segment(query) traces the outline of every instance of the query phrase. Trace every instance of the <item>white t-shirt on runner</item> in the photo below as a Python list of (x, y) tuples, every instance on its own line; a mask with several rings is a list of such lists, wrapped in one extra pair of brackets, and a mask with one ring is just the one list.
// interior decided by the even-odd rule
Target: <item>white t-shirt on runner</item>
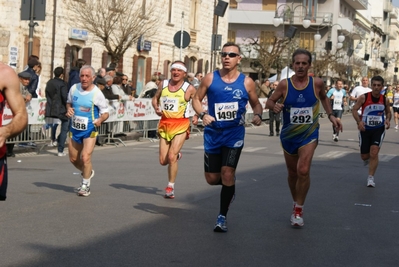
[[(364, 87), (360, 85), (360, 86), (355, 87), (352, 91), (351, 94), (352, 97), (358, 98), (359, 96), (372, 91), (369, 87)], [(358, 111), (358, 114), (361, 115), (361, 107)], [(353, 107), (354, 103), (352, 106)]]

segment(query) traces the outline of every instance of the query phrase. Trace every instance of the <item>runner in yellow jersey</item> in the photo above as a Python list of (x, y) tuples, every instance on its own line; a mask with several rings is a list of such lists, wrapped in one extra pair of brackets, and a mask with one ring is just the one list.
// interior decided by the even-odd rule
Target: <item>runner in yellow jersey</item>
[(186, 139), (188, 139), (190, 126), (189, 113), (190, 102), (196, 91), (194, 87), (188, 83), (184, 81), (187, 73), (187, 69), (183, 61), (175, 61), (171, 66), (171, 80), (165, 80), (159, 84), (158, 89), (155, 95), (152, 99), (152, 105), (156, 112), (161, 118), (158, 128), (158, 133), (160, 137), (159, 148), (159, 160), (161, 165), (168, 165), (168, 185), (165, 190), (164, 198), (174, 198), (174, 186), (178, 170), (178, 161), (181, 157), (180, 151)]

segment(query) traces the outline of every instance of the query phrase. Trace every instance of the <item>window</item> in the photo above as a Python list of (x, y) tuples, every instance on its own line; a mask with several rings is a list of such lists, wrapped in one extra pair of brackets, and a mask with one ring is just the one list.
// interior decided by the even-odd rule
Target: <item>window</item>
[(275, 11), (277, 7), (277, 1), (275, 0), (262, 0), (262, 10), (271, 11)]
[(312, 21), (314, 22), (316, 21), (317, 11), (317, 2), (319, 1), (309, 0), (303, 0), (303, 6), (305, 6), (307, 8), (306, 13), (311, 16)]
[(300, 34), (300, 38), (299, 47), (302, 48), (309, 50), (311, 52), (315, 51), (314, 50), (314, 33), (310, 32), (301, 32)]
[(193, 29), (197, 29), (198, 27), (198, 17), (200, 6), (200, 0), (192, 0), (191, 2), (190, 19), (190, 28)]
[(229, 7), (232, 9), (237, 9), (237, 2), (234, 0), (230, 0), (229, 3)]
[(171, 23), (172, 21), (172, 6), (173, 0), (169, 0), (168, 11), (168, 23)]
[(266, 47), (272, 45), (274, 41), (274, 35), (275, 37), (274, 31), (261, 31), (260, 42), (260, 44)]
[(227, 40), (228, 42), (232, 42), (235, 43), (236, 41), (236, 32), (232, 30), (228, 30), (228, 36)]

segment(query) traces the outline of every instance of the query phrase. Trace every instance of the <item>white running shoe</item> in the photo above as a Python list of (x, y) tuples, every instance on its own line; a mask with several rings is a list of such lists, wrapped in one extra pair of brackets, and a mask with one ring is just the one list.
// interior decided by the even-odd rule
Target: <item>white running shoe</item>
[(66, 153), (62, 152), (58, 152), (58, 156), (61, 157), (67, 156), (66, 155)]
[(334, 133), (332, 136), (332, 140), (336, 141), (335, 140), (336, 136)]
[(374, 178), (373, 176), (368, 176), (367, 183), (367, 187), (373, 187), (374, 189), (375, 185)]
[(334, 139), (333, 138), (334, 142), (338, 142), (339, 138), (337, 134)]
[(302, 227), (304, 225), (303, 214), (303, 209), (298, 207), (295, 207), (290, 219), (292, 227), (293, 226), (298, 226)]
[(86, 197), (90, 195), (90, 191), (89, 184), (82, 183), (80, 189), (77, 194), (79, 195), (77, 196), (82, 196)]
[(396, 124), (395, 129), (399, 129), (399, 125), (397, 125)]

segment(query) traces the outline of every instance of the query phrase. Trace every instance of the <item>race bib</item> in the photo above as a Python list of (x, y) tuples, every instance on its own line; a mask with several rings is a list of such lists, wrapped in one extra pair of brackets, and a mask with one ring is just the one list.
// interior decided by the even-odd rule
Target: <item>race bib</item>
[(170, 97), (162, 97), (161, 101), (162, 105), (162, 109), (166, 111), (173, 112), (178, 112), (179, 104), (179, 100), (178, 98)]
[(341, 110), (342, 108), (342, 99), (334, 99), (333, 104), (333, 109), (336, 110)]
[(290, 110), (290, 122), (293, 124), (312, 124), (313, 122), (313, 109), (312, 107), (296, 108), (292, 107)]
[(377, 126), (382, 124), (383, 122), (383, 121), (381, 116), (369, 116), (371, 115), (367, 116), (367, 120), (366, 122), (368, 126)]
[(72, 128), (78, 130), (83, 131), (88, 129), (88, 118), (86, 117), (78, 116), (74, 116), (72, 122)]
[(216, 103), (214, 107), (215, 107), (215, 114), (217, 121), (230, 121), (234, 120), (237, 116), (238, 108), (238, 102), (231, 102), (229, 103)]

